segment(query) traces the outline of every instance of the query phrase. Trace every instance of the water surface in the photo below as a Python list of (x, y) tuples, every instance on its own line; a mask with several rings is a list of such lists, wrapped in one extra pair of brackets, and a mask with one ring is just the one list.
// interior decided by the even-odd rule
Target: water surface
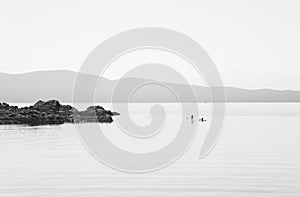
[[(186, 154), (170, 166), (154, 173), (144, 174), (126, 174), (111, 169), (103, 165), (93, 158), (83, 146), (77, 132), (76, 125), (68, 124), (56, 126), (43, 126), (31, 127), (10, 125), (12, 126), (0, 126), (0, 196), (121, 196), (238, 196), (300, 196), (300, 159), (299, 104), (229, 104), (227, 117), (222, 136), (214, 150), (204, 159), (198, 159), (202, 141), (209, 124), (209, 107), (200, 105), (200, 116), (207, 117), (208, 121), (204, 123), (199, 122), (200, 133), (195, 141)], [(125, 137), (121, 137), (117, 134), (115, 122), (111, 124), (102, 124), (101, 127), (109, 138), (120, 147), (138, 151), (149, 151), (153, 148), (158, 148), (172, 139), (172, 134), (159, 138), (157, 143), (151, 147), (152, 142), (124, 141)], [(137, 123), (146, 125), (150, 121), (148, 113), (149, 106), (139, 104), (132, 108), (135, 112), (131, 115)], [(176, 120), (177, 108), (171, 104), (166, 104), (169, 111), (167, 115), (171, 122)], [(181, 124), (192, 124), (188, 119)], [(189, 113), (184, 116), (189, 117)]]

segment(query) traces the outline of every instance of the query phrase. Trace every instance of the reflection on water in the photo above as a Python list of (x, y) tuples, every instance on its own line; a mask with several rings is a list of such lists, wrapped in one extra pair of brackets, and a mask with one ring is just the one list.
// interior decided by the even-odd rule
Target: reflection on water
[[(131, 196), (252, 196), (300, 196), (300, 161), (299, 126), (300, 116), (293, 115), (289, 117), (284, 109), (284, 116), (242, 116), (236, 115), (227, 117), (222, 136), (217, 146), (209, 156), (202, 160), (197, 158), (200, 150), (204, 133), (200, 133), (197, 139), (187, 153), (175, 163), (169, 167), (153, 173), (137, 175), (121, 173), (104, 166), (95, 160), (84, 148), (78, 136), (75, 125), (68, 124), (57, 126), (40, 126), (36, 127), (18, 126), (0, 126), (0, 196)], [(202, 117), (200, 113), (199, 117), (195, 114), (193, 119), (199, 123), (199, 128), (205, 130), (209, 125), (209, 117), (204, 117), (208, 121), (198, 121)], [(117, 128), (113, 125), (101, 125), (102, 129), (109, 135)], [(136, 112), (138, 121), (144, 117), (143, 123), (147, 124), (149, 118)], [(241, 113), (248, 109), (253, 113), (254, 109), (246, 105), (243, 109), (240, 104)], [(276, 103), (273, 108), (265, 107), (266, 113), (269, 113), (267, 109), (276, 110)], [(184, 124), (191, 124), (191, 113), (187, 120)], [(169, 112), (168, 116), (175, 116)], [(107, 136), (117, 140), (114, 136)], [(259, 111), (263, 111), (260, 106)]]

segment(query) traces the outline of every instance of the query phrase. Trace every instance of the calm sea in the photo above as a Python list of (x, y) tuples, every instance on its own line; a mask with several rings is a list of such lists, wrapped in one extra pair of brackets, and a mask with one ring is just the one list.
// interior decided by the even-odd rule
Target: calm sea
[[(227, 104), (227, 116), (222, 135), (213, 151), (204, 159), (198, 158), (203, 140), (210, 123), (210, 104), (199, 104), (199, 117), (207, 118), (208, 122), (198, 122), (199, 134), (188, 151), (179, 160), (167, 167), (156, 172), (144, 174), (129, 174), (116, 171), (98, 162), (84, 147), (78, 134), (76, 125), (68, 124), (57, 126), (38, 126), (34, 127), (20, 126), (0, 126), (0, 196), (26, 196), (30, 197), (39, 196), (45, 197), (50, 196), (98, 196), (120, 196), (124, 197), (145, 196), (247, 196), (251, 197), (260, 196), (300, 196), (300, 104)], [(189, 118), (191, 114), (182, 114), (187, 117), (182, 123), (178, 122), (179, 109), (176, 104), (162, 104), (167, 110), (167, 118), (166, 129), (162, 130), (162, 135), (149, 140), (139, 139), (132, 140), (129, 136), (120, 134), (115, 123), (111, 124), (101, 124), (100, 126), (107, 137), (117, 146), (128, 151), (145, 152), (160, 148), (173, 139), (177, 124), (192, 124)], [(148, 112), (150, 104), (131, 104), (131, 117), (136, 124), (147, 125), (151, 120)], [(110, 108), (109, 104), (104, 104), (105, 108)]]

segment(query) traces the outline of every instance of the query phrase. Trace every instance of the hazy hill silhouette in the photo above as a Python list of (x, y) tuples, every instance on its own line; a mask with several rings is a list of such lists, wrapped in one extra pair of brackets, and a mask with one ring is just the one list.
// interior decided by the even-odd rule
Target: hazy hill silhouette
[[(74, 84), (77, 74), (76, 72), (64, 70), (56, 70), (52, 71), (40, 71), (22, 74), (12, 74), (0, 73), (0, 101), (7, 102), (34, 102), (41, 99), (44, 100), (56, 98), (62, 102), (72, 102), (73, 90)], [(300, 102), (300, 92), (288, 90), (283, 91), (267, 89), (251, 90), (229, 87), (225, 87), (226, 97), (227, 102)], [(144, 90), (142, 89), (133, 96), (131, 102), (177, 102), (176, 97), (158, 86), (157, 87), (153, 86)], [(110, 102), (113, 88), (116, 83), (116, 80), (110, 80), (105, 78), (101, 78), (101, 84), (104, 89), (100, 92), (96, 90), (95, 102)], [(198, 102), (210, 102), (210, 96), (208, 88), (200, 86), (193, 86), (198, 98)], [(147, 81), (146, 79), (132, 78), (126, 78), (123, 82), (129, 86), (139, 84)], [(84, 78), (88, 86), (97, 82), (98, 77), (94, 75), (80, 74), (81, 78)], [(178, 91), (185, 92), (188, 86), (183, 84), (167, 83), (167, 85), (177, 92)], [(83, 92), (79, 97), (81, 102), (90, 101), (89, 96)], [(188, 95), (181, 102), (189, 102), (193, 101)], [(119, 102), (128, 102), (121, 97), (115, 100)], [(218, 91), (219, 87), (215, 87), (212, 91)]]

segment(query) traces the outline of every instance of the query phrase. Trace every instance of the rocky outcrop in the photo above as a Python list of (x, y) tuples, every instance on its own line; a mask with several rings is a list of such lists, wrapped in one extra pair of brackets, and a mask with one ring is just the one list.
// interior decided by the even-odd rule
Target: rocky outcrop
[(113, 122), (112, 116), (119, 115), (117, 112), (111, 112), (110, 110), (106, 110), (100, 106), (92, 106), (88, 107), (85, 111), (79, 111), (73, 107), (69, 105), (62, 105), (59, 101), (55, 100), (43, 101), (40, 100), (32, 106), (20, 108), (16, 106), (11, 106), (6, 103), (0, 103), (0, 125), (11, 124), (21, 124), (34, 126), (35, 125), (47, 125), (56, 124), (71, 123), (92, 122), (109, 123)]

